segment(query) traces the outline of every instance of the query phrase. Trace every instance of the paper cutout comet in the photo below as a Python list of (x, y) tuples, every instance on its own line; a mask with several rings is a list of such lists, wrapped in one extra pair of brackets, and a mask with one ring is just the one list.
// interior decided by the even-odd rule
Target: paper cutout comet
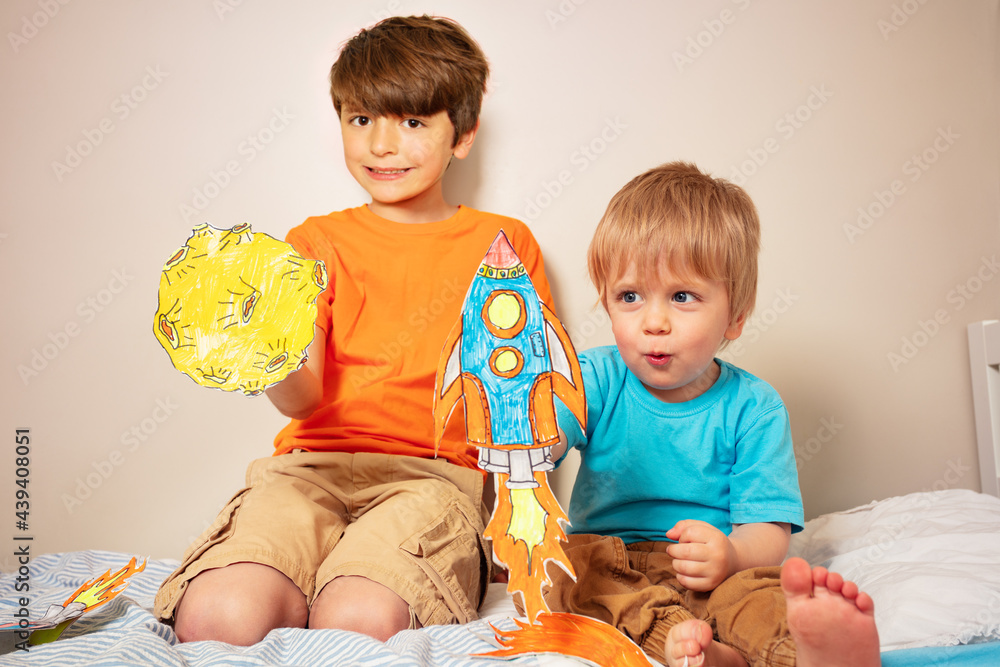
[(494, 642), (501, 647), (495, 651), (475, 654), (479, 657), (487, 657), (509, 660), (525, 655), (552, 654), (572, 656), (587, 664), (597, 667), (650, 667), (658, 664), (651, 661), (637, 645), (611, 625), (588, 617), (566, 613), (541, 613), (531, 625), (514, 618), (518, 628), (512, 631), (502, 631), (491, 625), (494, 632)]
[(510, 570), (508, 592), (521, 594), (529, 620), (548, 610), (541, 593), (544, 586), (550, 583), (545, 571), (546, 562), (553, 561), (572, 575), (572, 568), (558, 542), (566, 540), (562, 525), (568, 520), (548, 486), (546, 473), (554, 467), (548, 453), (559, 438), (553, 396), (558, 396), (585, 427), (586, 405), (579, 363), (567, 332), (552, 312), (539, 298), (522, 263), (501, 230), (487, 252), (466, 295), (461, 317), (446, 341), (437, 373), (434, 408), (435, 438), (439, 444), (449, 418), (460, 400), (464, 402), (467, 441), (479, 449), (479, 467), (498, 474), (497, 506), (485, 533), (493, 539), (495, 557)]
[(127, 580), (133, 575), (144, 570), (147, 560), (137, 567), (137, 560), (134, 556), (128, 564), (112, 574), (110, 569), (102, 575), (84, 583), (61, 605), (51, 604), (42, 617), (33, 621), (26, 619), (0, 624), (0, 631), (21, 633), (22, 638), (28, 637), (26, 633), (30, 633), (29, 643), (35, 645), (56, 641), (67, 628), (84, 614), (112, 600), (125, 590), (131, 582)]
[(315, 299), (328, 283), (324, 262), (304, 259), (290, 245), (262, 233), (253, 233), (248, 223), (227, 230), (217, 229), (205, 223), (194, 228), (188, 241), (169, 258), (162, 269), (154, 327), (156, 338), (168, 353), (175, 367), (203, 386), (258, 395), (304, 364), (307, 348), (313, 338), (316, 315)]

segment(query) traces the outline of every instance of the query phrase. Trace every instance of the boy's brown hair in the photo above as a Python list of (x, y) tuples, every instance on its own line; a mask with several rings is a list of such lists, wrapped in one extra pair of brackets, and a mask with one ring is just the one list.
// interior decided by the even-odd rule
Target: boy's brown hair
[(757, 283), (757, 260), (760, 244), (760, 226), (756, 208), (745, 190), (728, 181), (709, 177), (691, 163), (671, 162), (647, 171), (626, 184), (612, 199), (596, 230), (588, 250), (588, 270), (603, 304), (607, 308), (606, 286), (621, 276), (634, 261), (638, 276), (655, 276), (664, 261), (672, 270), (681, 274), (690, 271), (705, 279), (722, 281), (726, 285), (730, 301), (730, 322), (749, 316), (755, 303)]
[(374, 116), (432, 115), (446, 110), (455, 130), (453, 146), (464, 134), (476, 128), (489, 70), (488, 63), (480, 47), (460, 25), (450, 19), (425, 16), (390, 17), (361, 32), (346, 43), (330, 72), (330, 92), (338, 117), (344, 106), (364, 111)]

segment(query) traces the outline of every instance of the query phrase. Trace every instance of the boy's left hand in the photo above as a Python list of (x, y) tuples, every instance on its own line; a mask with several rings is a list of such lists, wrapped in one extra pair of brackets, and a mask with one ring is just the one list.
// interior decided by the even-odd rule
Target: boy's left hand
[(727, 536), (717, 528), (705, 522), (697, 520), (681, 520), (666, 533), (666, 537), (677, 542), (668, 546), (666, 551), (674, 560), (673, 564), (679, 583), (690, 590), (703, 592), (713, 590), (731, 575), (731, 568), (737, 560), (735, 548)]

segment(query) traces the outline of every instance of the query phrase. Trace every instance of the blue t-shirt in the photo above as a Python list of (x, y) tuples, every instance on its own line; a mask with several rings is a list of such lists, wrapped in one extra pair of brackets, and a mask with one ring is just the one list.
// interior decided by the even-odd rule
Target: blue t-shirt
[(581, 461), (568, 512), (572, 532), (619, 536), (627, 543), (639, 541), (667, 541), (664, 533), (684, 518), (708, 522), (728, 535), (734, 524), (769, 522), (791, 523), (793, 532), (801, 531), (804, 519), (787, 411), (778, 393), (764, 381), (720, 359), (721, 375), (709, 390), (689, 402), (669, 403), (656, 399), (626, 367), (615, 345), (584, 351), (580, 356), (588, 407), (586, 438), (569, 411), (557, 402), (559, 422), (571, 446), (580, 449)]

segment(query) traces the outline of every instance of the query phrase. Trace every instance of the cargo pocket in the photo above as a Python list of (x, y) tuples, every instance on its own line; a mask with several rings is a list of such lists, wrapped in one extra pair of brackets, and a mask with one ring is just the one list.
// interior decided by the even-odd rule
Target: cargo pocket
[(224, 541), (234, 532), (237, 514), (249, 489), (245, 488), (235, 494), (217, 516), (213, 523), (188, 547), (183, 556), (182, 562), (185, 566), (196, 560), (210, 548)]
[(180, 567), (165, 580), (156, 595), (154, 603), (154, 616), (163, 621), (172, 621), (175, 610), (190, 580), (205, 570), (224, 565), (199, 563), (199, 559), (212, 547), (225, 541), (234, 531), (238, 511), (249, 489), (245, 488), (234, 495), (217, 516), (215, 520), (184, 552)]
[(420, 618), (423, 625), (466, 623), (478, 618), (477, 609), (486, 595), (489, 572), (488, 551), (477, 516), (474, 520), (467, 509), (452, 501), (445, 511), (402, 543), (401, 549), (411, 556), (435, 587), (441, 600), (450, 612), (450, 616), (446, 616), (442, 610), (431, 610), (430, 618)]

